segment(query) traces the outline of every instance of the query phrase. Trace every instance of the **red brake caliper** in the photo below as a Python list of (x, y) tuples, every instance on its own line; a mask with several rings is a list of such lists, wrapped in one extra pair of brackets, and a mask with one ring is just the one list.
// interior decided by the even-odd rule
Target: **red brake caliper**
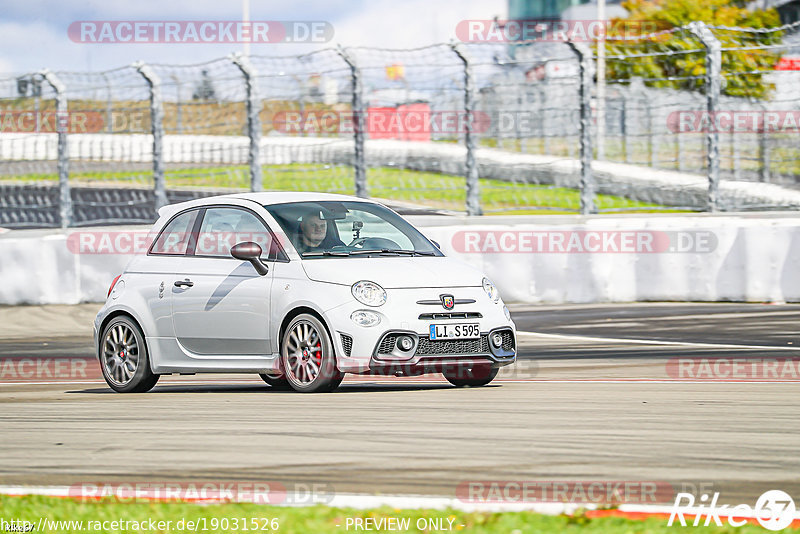
[(321, 369), (322, 360), (321, 343), (319, 340), (317, 344), (316, 343), (316, 348), (318, 349), (316, 358), (317, 360), (317, 364), (319, 369)]

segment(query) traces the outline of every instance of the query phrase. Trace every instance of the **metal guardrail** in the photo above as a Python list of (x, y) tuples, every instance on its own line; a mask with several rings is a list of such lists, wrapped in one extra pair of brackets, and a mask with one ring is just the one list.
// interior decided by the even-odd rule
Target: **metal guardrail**
[[(797, 92), (781, 90), (800, 81), (792, 71), (724, 71), (731, 54), (783, 54), (800, 48), (793, 25), (770, 30), (715, 27), (697, 23), (631, 39), (608, 36), (603, 90), (598, 92), (595, 74), (596, 44), (523, 42), (442, 44), (403, 50), (367, 48), (326, 49), (299, 56), (276, 57), (235, 55), (194, 65), (137, 64), (104, 72), (38, 72), (0, 80), (0, 114), (32, 114), (36, 126), (24, 131), (0, 130), (0, 180), (18, 187), (0, 202), (0, 224), (13, 227), (38, 223), (62, 226), (106, 222), (114, 213), (101, 214), (86, 194), (72, 194), (71, 189), (95, 182), (102, 188), (151, 189), (151, 210), (171, 201), (169, 190), (184, 187), (213, 190), (309, 189), (388, 198), (475, 215), (484, 213), (544, 211), (617, 212), (629, 209), (628, 204), (603, 202), (591, 164), (598, 159), (706, 175), (708, 182), (707, 211), (737, 208), (720, 201), (720, 184), (732, 179), (793, 185), (800, 181), (800, 150), (790, 132), (761, 130), (737, 132), (675, 130), (675, 113), (686, 112), (714, 117), (725, 111), (792, 113), (800, 102)], [(476, 153), (487, 147), (512, 160), (515, 154), (534, 154), (574, 160), (579, 167), (578, 194), (535, 172), (526, 169), (499, 176), (483, 167)], [(678, 57), (703, 58), (703, 72), (660, 76), (632, 75), (631, 64), (646, 57), (656, 62)], [(434, 164), (418, 165), (430, 144), (460, 150), (461, 165), (430, 172)], [(400, 156), (386, 162), (365, 139), (382, 137), (409, 140)], [(427, 114), (427, 129), (420, 138), (401, 120), (416, 113)], [(741, 94), (753, 88), (756, 76), (763, 86), (777, 85), (771, 96)], [(287, 139), (287, 150), (277, 151), (264, 140)], [(400, 127), (376, 126), (378, 119), (399, 120)], [(332, 147), (341, 142), (352, 143), (349, 156)], [(90, 142), (84, 133), (107, 133), (108, 137)], [(598, 125), (602, 123), (600, 153), (594, 152)], [(310, 150), (331, 155), (307, 161)], [(740, 88), (738, 96), (724, 94), (730, 84)], [(622, 198), (658, 197), (620, 192)], [(794, 206), (787, 201), (767, 208), (786, 209)], [(175, 135), (187, 139), (188, 143), (169, 143)], [(56, 196), (44, 182), (58, 183)]]

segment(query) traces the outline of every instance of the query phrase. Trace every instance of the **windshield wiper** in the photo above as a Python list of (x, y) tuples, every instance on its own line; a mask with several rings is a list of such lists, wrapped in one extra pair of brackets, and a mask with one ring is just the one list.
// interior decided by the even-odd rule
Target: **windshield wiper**
[(395, 254), (408, 255), (412, 256), (419, 255), (432, 256), (435, 254), (432, 252), (411, 250), (395, 249), (387, 249), (382, 249), (356, 250), (351, 252), (352, 255), (371, 254), (390, 254), (388, 253)]
[(313, 251), (311, 252), (307, 252), (302, 254), (303, 257), (307, 257), (332, 256), (349, 256), (351, 253), (348, 251)]

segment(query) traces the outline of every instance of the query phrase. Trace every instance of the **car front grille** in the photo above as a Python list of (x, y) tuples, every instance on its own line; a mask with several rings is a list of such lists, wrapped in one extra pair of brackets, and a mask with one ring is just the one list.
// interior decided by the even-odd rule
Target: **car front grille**
[[(416, 350), (415, 355), (425, 356), (436, 355), (460, 355), (483, 354), (491, 354), (488, 335), (484, 334), (478, 339), (432, 340), (426, 336), (420, 336)], [(377, 354), (391, 354), (396, 348), (397, 338), (404, 334), (396, 333), (390, 333), (381, 340), (377, 350)], [(502, 351), (513, 352), (515, 348), (514, 338), (511, 330), (503, 330), (499, 332), (503, 336)]]
[(479, 339), (455, 340), (431, 340), (427, 337), (420, 337), (417, 349), (416, 354), (420, 355), (477, 354), (485, 354), (489, 353), (489, 344), (488, 335), (483, 334)]
[(350, 357), (352, 349), (353, 338), (348, 335), (340, 333), (342, 344), (344, 350), (345, 356)]

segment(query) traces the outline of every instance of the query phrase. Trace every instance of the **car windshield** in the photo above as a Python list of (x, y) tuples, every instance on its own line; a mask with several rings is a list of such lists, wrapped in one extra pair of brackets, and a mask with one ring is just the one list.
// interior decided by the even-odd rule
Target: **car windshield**
[(434, 245), (409, 223), (392, 211), (378, 204), (354, 201), (320, 201), (316, 202), (300, 202), (263, 206), (275, 219), (303, 258), (321, 258), (355, 256), (373, 257), (394, 255), (417, 256), (440, 256), (444, 255)]

